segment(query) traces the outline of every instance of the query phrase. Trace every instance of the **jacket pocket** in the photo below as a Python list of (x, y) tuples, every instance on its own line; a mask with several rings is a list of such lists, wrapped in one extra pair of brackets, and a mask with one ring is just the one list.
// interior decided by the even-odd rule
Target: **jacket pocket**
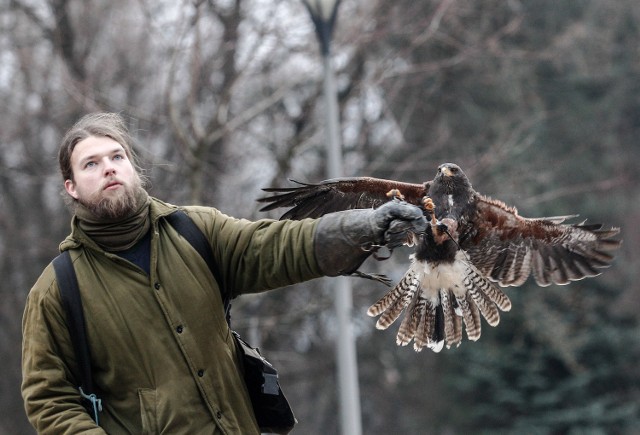
[(156, 390), (150, 389), (138, 389), (138, 395), (140, 407), (142, 430), (142, 434), (144, 435), (157, 433), (157, 407)]

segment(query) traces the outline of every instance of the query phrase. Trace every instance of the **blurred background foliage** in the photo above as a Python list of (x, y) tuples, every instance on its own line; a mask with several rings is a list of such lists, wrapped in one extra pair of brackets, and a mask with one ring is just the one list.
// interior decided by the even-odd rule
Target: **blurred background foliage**
[[(439, 163), (452, 160), (462, 166), (478, 191), (515, 205), (527, 217), (578, 213), (589, 220), (622, 227), (623, 246), (613, 266), (598, 278), (542, 289), (531, 283), (520, 289), (506, 289), (514, 305), (496, 329), (485, 326), (481, 340), (437, 355), (394, 346), (395, 329), (379, 332), (364, 312), (386, 289), (371, 282), (354, 281), (354, 305), (364, 432), (368, 434), (533, 433), (633, 433), (640, 425), (638, 290), (640, 114), (640, 3), (634, 0), (605, 0), (369, 1), (343, 0), (334, 39), (346, 176), (367, 175), (420, 183), (432, 178)], [(320, 59), (311, 21), (301, 1), (231, 0), (185, 1), (3, 0), (0, 4), (0, 248), (0, 351), (4, 364), (0, 384), (0, 433), (33, 433), (25, 418), (19, 391), (20, 377), (21, 317), (26, 294), (69, 230), (69, 215), (59, 194), (63, 183), (57, 171), (56, 152), (60, 138), (80, 115), (99, 110), (120, 112), (128, 119), (155, 196), (179, 204), (199, 203), (215, 206), (227, 214), (252, 219), (264, 217), (255, 201), (262, 187), (287, 184), (287, 178), (313, 182), (325, 179)], [(233, 325), (266, 353), (281, 370), (281, 380), (300, 422), (294, 433), (338, 433), (334, 351), (336, 334), (330, 280), (317, 280), (292, 288), (238, 299), (234, 305)], [(405, 249), (386, 262), (368, 261), (364, 268), (399, 278), (408, 262)]]

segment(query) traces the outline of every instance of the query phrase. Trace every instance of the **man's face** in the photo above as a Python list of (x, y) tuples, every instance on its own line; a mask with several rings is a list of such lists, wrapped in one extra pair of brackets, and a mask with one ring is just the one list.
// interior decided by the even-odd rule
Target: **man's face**
[(117, 219), (126, 217), (138, 208), (136, 193), (142, 189), (140, 178), (128, 157), (122, 145), (110, 138), (98, 136), (90, 136), (76, 144), (71, 156), (71, 165), (75, 180), (65, 180), (65, 189), (71, 196), (90, 210), (99, 218)]

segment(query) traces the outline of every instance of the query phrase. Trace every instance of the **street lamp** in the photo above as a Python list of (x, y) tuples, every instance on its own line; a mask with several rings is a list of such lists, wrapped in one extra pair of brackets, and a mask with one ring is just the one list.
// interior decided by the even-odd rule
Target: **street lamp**
[(331, 56), (331, 39), (337, 16), (337, 12), (340, 0), (302, 0), (309, 11), (314, 24), (321, 51), (323, 63), (323, 78), (325, 106), (325, 113), (327, 148), (327, 173), (329, 179), (343, 176), (341, 146), (339, 127), (339, 117), (335, 79)]
[(337, 11), (340, 1), (341, 0), (303, 0), (310, 13), (312, 21), (313, 21), (321, 47), (322, 56), (328, 56), (330, 52), (330, 46), (332, 34), (337, 15)]
[[(346, 278), (342, 277), (333, 280), (335, 284), (335, 295), (334, 299), (338, 330), (336, 338), (336, 344), (338, 375), (338, 388), (340, 400), (341, 431), (343, 435), (358, 435), (362, 434), (361, 421), (361, 415), (355, 342), (353, 327), (351, 320), (352, 306), (352, 290), (350, 281)], [(311, 16), (320, 45), (323, 62), (323, 83), (324, 89), (327, 150), (327, 172), (328, 178), (337, 178), (343, 176), (341, 145), (339, 129), (339, 117), (336, 86), (331, 57), (331, 39), (340, 0), (303, 0)]]

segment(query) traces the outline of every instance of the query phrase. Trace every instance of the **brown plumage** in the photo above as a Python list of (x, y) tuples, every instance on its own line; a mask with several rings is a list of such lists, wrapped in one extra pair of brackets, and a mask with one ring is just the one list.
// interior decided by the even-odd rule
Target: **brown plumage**
[(281, 219), (300, 219), (348, 209), (377, 207), (389, 200), (403, 200), (421, 207), (432, 223), (424, 234), (410, 236), (409, 244), (416, 245), (409, 269), (397, 285), (368, 309), (369, 316), (380, 316), (376, 324), (377, 329), (386, 329), (405, 313), (397, 334), (397, 344), (406, 345), (413, 340), (415, 349), (420, 350), (426, 346), (437, 352), (444, 346), (458, 346), (462, 339), (463, 324), (468, 339), (475, 341), (481, 337), (481, 316), (493, 327), (500, 321), (499, 311), (510, 311), (511, 302), (498, 286), (521, 286), (531, 275), (539, 286), (561, 284), (598, 275), (601, 268), (608, 267), (613, 259), (612, 251), (618, 248), (622, 242), (612, 238), (620, 232), (618, 228), (602, 229), (601, 224), (565, 223), (571, 216), (544, 218), (522, 218), (515, 208), (480, 194), (473, 189), (467, 177), (456, 164), (447, 163), (440, 166), (434, 179), (422, 184), (405, 183), (368, 177), (334, 179), (315, 184), (298, 183), (300, 187), (263, 189), (276, 195), (258, 199), (267, 204), (261, 210), (266, 211), (281, 207), (290, 207)]

